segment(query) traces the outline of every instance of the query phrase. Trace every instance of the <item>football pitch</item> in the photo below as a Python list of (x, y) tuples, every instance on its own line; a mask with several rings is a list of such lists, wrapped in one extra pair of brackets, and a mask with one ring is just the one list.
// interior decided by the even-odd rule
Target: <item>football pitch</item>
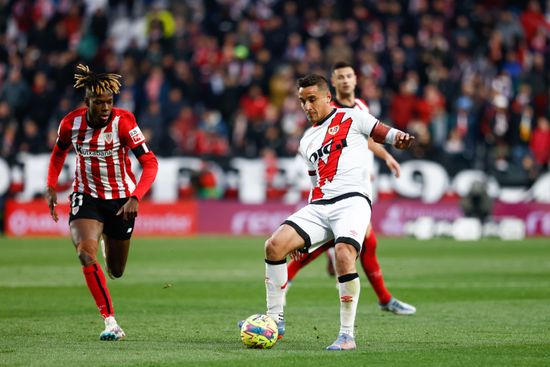
[(336, 338), (339, 325), (338, 298), (334, 279), (326, 274), (326, 257), (321, 257), (298, 274), (289, 291), (286, 310), (286, 335), (272, 350), (248, 350), (241, 345), (237, 323), (242, 318), (265, 310), (263, 247), (264, 237), (200, 237), (183, 238), (134, 238), (125, 275), (121, 279), (108, 281), (118, 321), (128, 336), (120, 342), (103, 342), (98, 340), (103, 324), (85, 284), (74, 250), (67, 238), (43, 239), (0, 239), (0, 366), (358, 366), (541, 366), (550, 364), (550, 242), (549, 238), (510, 242), (491, 240), (458, 243), (449, 239), (425, 240), (379, 238), (378, 255), (388, 287), (396, 297), (417, 307), (417, 314), (409, 317), (397, 316), (380, 311), (364, 273), (360, 270), (362, 289), (356, 324), (357, 352), (328, 352), (323, 349)]

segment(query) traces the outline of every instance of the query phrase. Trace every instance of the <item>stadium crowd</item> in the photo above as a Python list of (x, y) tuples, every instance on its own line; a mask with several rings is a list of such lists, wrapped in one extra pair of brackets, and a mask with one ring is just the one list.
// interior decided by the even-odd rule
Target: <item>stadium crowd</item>
[(253, 157), (294, 156), (307, 122), (296, 97), (295, 79), (311, 71), (328, 76), (332, 63), (345, 60), (353, 64), (359, 76), (359, 96), (367, 101), (372, 114), (393, 126), (413, 133), (418, 141), (412, 151), (395, 155), (400, 159), (433, 159), (445, 165), (451, 173), (468, 167), (488, 171), (507, 184), (528, 184), (550, 167), (550, 91), (550, 1), (450, 0), (355, 0), (345, 1), (323, 0), (203, 0), (173, 1), (128, 0), (0, 0), (0, 157), (12, 162), (18, 152), (43, 153), (51, 151), (60, 119), (83, 100), (72, 88), (75, 65), (84, 61), (95, 70), (121, 74), (124, 86), (115, 104), (134, 113), (153, 150), (160, 156), (185, 155), (212, 157), (244, 156)]

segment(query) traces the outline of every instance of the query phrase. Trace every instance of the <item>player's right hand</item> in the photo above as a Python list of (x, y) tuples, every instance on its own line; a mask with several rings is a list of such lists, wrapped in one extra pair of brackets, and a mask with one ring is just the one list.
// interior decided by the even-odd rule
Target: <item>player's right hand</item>
[(51, 187), (47, 187), (47, 189), (45, 195), (49, 208), (52, 219), (56, 222), (58, 221), (58, 215), (55, 208), (57, 204), (57, 195), (55, 191), (56, 190)]
[(409, 148), (412, 144), (415, 137), (407, 133), (406, 133), (399, 131), (397, 134), (394, 145), (395, 148), (400, 149), (405, 149)]

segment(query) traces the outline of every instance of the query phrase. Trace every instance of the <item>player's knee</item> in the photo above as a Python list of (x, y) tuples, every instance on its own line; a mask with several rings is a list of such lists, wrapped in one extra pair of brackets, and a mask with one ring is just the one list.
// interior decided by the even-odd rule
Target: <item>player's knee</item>
[(96, 260), (97, 243), (95, 247), (91, 241), (83, 241), (78, 244), (76, 248), (78, 257), (80, 261), (83, 266), (88, 266), (92, 264), (96, 263), (97, 259)]
[(117, 278), (123, 277), (122, 276), (124, 272), (123, 270), (118, 270), (110, 269), (110, 270), (112, 277)]
[(121, 278), (124, 273), (124, 268), (114, 266), (116, 267), (109, 267), (110, 275), (115, 278)]
[(265, 254), (267, 259), (274, 260), (278, 260), (283, 258), (286, 254), (283, 253), (281, 243), (276, 237), (272, 236), (266, 240), (265, 245)]

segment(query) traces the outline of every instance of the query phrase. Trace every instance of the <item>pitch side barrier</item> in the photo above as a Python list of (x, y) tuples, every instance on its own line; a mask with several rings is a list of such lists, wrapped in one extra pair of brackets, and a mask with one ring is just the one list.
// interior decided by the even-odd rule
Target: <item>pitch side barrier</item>
[[(252, 235), (265, 236), (273, 232), (287, 216), (306, 203), (288, 204), (280, 202), (268, 202), (261, 204), (244, 204), (236, 200), (188, 200), (171, 203), (156, 203), (146, 200), (140, 203), (140, 211), (136, 221), (136, 234), (151, 236), (190, 236), (200, 234), (231, 235)], [(442, 200), (436, 203), (424, 203), (417, 199), (380, 199), (373, 207), (372, 222), (377, 233), (388, 236), (404, 236), (413, 235), (410, 230), (411, 223), (419, 223), (420, 218), (430, 218), (436, 223), (449, 225), (463, 216), (458, 198)], [(22, 202), (11, 199), (6, 202), (4, 227), (6, 236), (67, 236), (69, 230), (68, 223), (69, 202), (60, 198), (58, 208), (59, 220), (56, 224), (51, 218), (45, 200), (35, 200), (28, 202)], [(526, 236), (550, 236), (550, 204), (530, 203), (522, 203), (510, 204), (496, 201), (494, 204), (491, 218), (496, 224), (503, 219), (512, 218), (520, 219), (524, 224)]]

